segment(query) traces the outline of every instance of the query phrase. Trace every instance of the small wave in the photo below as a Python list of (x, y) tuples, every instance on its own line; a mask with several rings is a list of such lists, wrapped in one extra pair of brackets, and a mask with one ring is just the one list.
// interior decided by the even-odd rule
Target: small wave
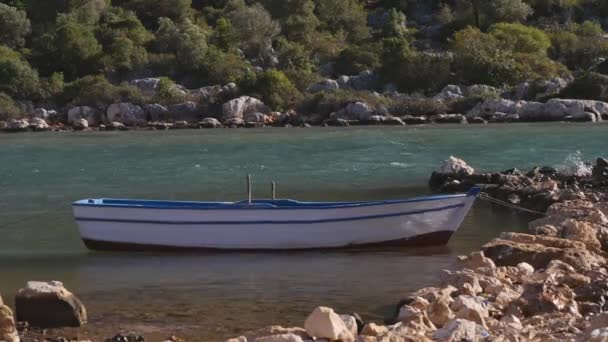
[(412, 164), (403, 163), (399, 162), (391, 162), (390, 165), (394, 167), (406, 168), (412, 166)]
[(569, 153), (562, 164), (557, 167), (560, 171), (568, 174), (578, 176), (588, 176), (592, 174), (592, 164), (588, 162), (584, 161), (582, 154), (579, 149), (573, 153)]

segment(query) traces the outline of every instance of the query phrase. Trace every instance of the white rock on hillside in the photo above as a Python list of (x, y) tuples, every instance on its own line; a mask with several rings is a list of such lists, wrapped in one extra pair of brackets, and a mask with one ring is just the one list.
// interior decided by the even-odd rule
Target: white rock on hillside
[(317, 307), (308, 317), (305, 322), (304, 328), (309, 335), (318, 339), (323, 338), (328, 339), (333, 341), (338, 340), (345, 342), (350, 342), (354, 341), (354, 336), (349, 330), (340, 316), (333, 311), (333, 309), (326, 307)]
[(136, 79), (129, 82), (131, 85), (135, 86), (140, 90), (143, 95), (148, 96), (155, 96), (160, 82), (160, 78), (145, 78), (143, 79)]
[(451, 101), (459, 99), (464, 97), (462, 93), (462, 91), (460, 87), (456, 85), (447, 85), (442, 89), (440, 93), (437, 94), (432, 98), (439, 101)]
[(68, 110), (68, 124), (73, 124), (77, 120), (82, 118), (87, 120), (89, 126), (98, 126), (101, 122), (101, 118), (102, 116), (100, 112), (94, 108), (87, 106), (81, 106), (79, 107), (75, 107)]
[(340, 88), (340, 87), (337, 81), (332, 79), (326, 79), (322, 81), (321, 81), (310, 86), (307, 90), (309, 92), (313, 92), (330, 91), (335, 90)]
[(464, 160), (457, 158), (451, 155), (448, 160), (444, 161), (439, 172), (443, 173), (454, 174), (471, 175), (475, 173), (475, 170), (467, 164)]
[(106, 114), (108, 122), (119, 122), (129, 126), (143, 124), (147, 121), (145, 112), (140, 106), (129, 103), (116, 103), (110, 105), (107, 109)]
[(232, 119), (238, 118), (243, 119), (246, 114), (254, 112), (259, 112), (265, 114), (271, 111), (263, 102), (258, 99), (248, 96), (241, 96), (241, 97), (231, 100), (223, 104), (222, 111), (223, 109), (223, 114), (222, 121), (226, 122)]

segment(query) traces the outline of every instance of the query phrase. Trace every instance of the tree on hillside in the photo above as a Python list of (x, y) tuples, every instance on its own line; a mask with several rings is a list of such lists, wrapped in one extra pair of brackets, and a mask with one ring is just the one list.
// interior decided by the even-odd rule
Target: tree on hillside
[(169, 18), (161, 18), (159, 21), (159, 27), (156, 33), (156, 45), (160, 52), (167, 53), (171, 53), (175, 55), (177, 63), (182, 71), (186, 72), (193, 71), (199, 71), (203, 69), (207, 50), (207, 35), (202, 28), (194, 24), (188, 18), (177, 24)]
[(19, 53), (6, 46), (0, 45), (0, 92), (3, 92), (13, 97), (25, 98), (33, 96), (37, 96), (38, 92), (39, 82), (38, 73), (23, 59)]
[(341, 31), (346, 32), (349, 40), (353, 42), (359, 42), (369, 37), (369, 29), (367, 25), (367, 15), (361, 2), (357, 0), (315, 0), (315, 12), (322, 25), (321, 28), (334, 33)]
[(155, 29), (159, 27), (159, 18), (164, 17), (168, 18), (175, 22), (179, 22), (183, 20), (191, 17), (192, 13), (191, 4), (192, 6), (192, 0), (115, 0), (112, 5), (123, 7), (134, 11), (147, 28)]
[(230, 14), (230, 21), (233, 25), (239, 46), (246, 55), (250, 57), (260, 57), (265, 56), (272, 47), (272, 43), (274, 39), (280, 32), (280, 26), (277, 21), (273, 20), (271, 16), (261, 4), (255, 4), (251, 6), (244, 6), (235, 11)]
[(26, 15), (25, 11), (0, 3), (0, 44), (2, 44), (12, 48), (17, 48), (25, 46), (25, 39), (31, 31), (30, 22)]
[(315, 4), (313, 0), (262, 0), (263, 5), (271, 14), (274, 18), (279, 20), (282, 28), (282, 32), (288, 39), (300, 42), (310, 40), (312, 35), (317, 29), (320, 23), (314, 12)]

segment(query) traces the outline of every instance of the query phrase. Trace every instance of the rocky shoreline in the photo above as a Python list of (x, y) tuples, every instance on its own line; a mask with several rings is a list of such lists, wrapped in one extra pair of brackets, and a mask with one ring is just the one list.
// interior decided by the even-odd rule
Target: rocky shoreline
[(486, 191), (510, 203), (544, 211), (545, 216), (529, 223), (529, 234), (506, 232), (483, 246), (481, 250), (458, 258), (462, 268), (457, 270), (444, 270), (435, 287), (427, 287), (410, 294), (396, 306), (396, 315), (383, 324), (362, 321), (355, 315), (339, 315), (330, 308), (317, 307), (304, 322), (304, 328), (274, 326), (229, 339), (225, 342), (248, 342), (355, 341), (359, 342), (402, 341), (608, 341), (608, 315), (606, 301), (608, 297), (608, 272), (606, 268), (608, 255), (608, 195), (606, 188), (608, 177), (608, 160), (599, 157), (591, 173), (565, 174), (551, 168), (535, 168), (525, 173), (514, 169), (499, 173), (477, 173), (463, 161), (453, 157), (446, 162), (441, 171), (432, 175), (430, 185), (436, 191), (459, 191), (481, 183)]
[[(543, 212), (543, 216), (529, 223), (529, 234), (505, 232), (483, 246), (480, 250), (458, 258), (460, 269), (442, 271), (435, 286), (421, 289), (410, 294), (397, 304), (394, 316), (382, 322), (364, 322), (357, 314), (341, 315), (326, 307), (317, 307), (304, 322), (303, 327), (284, 327), (276, 325), (249, 332), (225, 342), (293, 342), (316, 341), (368, 342), (433, 341), (608, 341), (608, 187), (608, 159), (598, 158), (593, 165), (587, 164), (566, 172), (547, 167), (534, 168), (525, 172), (513, 169), (502, 172), (478, 173), (461, 159), (450, 157), (438, 172), (432, 174), (429, 183), (435, 192), (459, 192), (480, 184), (487, 194), (509, 204)], [(77, 339), (58, 337), (65, 329), (47, 331), (43, 329), (70, 326), (79, 327), (87, 322), (87, 314), (83, 304), (59, 282), (30, 282), (15, 297), (15, 314), (0, 302), (0, 341), (146, 341), (182, 341), (175, 337), (160, 339), (136, 335), (118, 335), (109, 338), (91, 337)], [(76, 330), (70, 336), (84, 336)]]
[(608, 103), (602, 101), (558, 98), (570, 81), (559, 78), (532, 85), (523, 83), (514, 88), (500, 89), (486, 85), (474, 85), (466, 86), (448, 85), (440, 92), (430, 97), (400, 93), (388, 86), (382, 94), (374, 91), (377, 78), (371, 71), (364, 71), (357, 76), (340, 76), (337, 80), (326, 79), (311, 86), (307, 91), (313, 96), (309, 103), (282, 112), (274, 110), (255, 97), (243, 94), (234, 83), (204, 87), (199, 89), (188, 89), (179, 85), (173, 85), (172, 91), (178, 93), (183, 102), (167, 104), (153, 102), (158, 96), (161, 78), (134, 79), (128, 85), (141, 93), (144, 100), (137, 102), (119, 102), (106, 104), (70, 106), (52, 109), (36, 108), (33, 103), (22, 103), (24, 117), (0, 119), (0, 131), (11, 132), (126, 130), (134, 129), (159, 130), (192, 128), (289, 127), (374, 125), (467, 124), (534, 122), (599, 122), (608, 119)]

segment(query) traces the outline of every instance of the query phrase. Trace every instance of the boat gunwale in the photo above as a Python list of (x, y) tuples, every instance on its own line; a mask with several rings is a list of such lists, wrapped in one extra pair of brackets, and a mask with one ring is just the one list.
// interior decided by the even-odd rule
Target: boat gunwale
[[(276, 200), (279, 201), (292, 201), (293, 205), (285, 206), (277, 206), (270, 204), (273, 200), (264, 200), (268, 203), (257, 203), (253, 202), (254, 205), (250, 205), (246, 201), (236, 202), (213, 202), (191, 201), (173, 201), (130, 199), (98, 198), (94, 199), (84, 199), (72, 202), (72, 207), (99, 207), (108, 208), (141, 209), (182, 210), (324, 210), (367, 207), (385, 205), (443, 200), (445, 199), (464, 198), (478, 195), (481, 190), (479, 187), (473, 187), (466, 193), (425, 196), (407, 199), (351, 202), (303, 202), (292, 200)], [(103, 203), (103, 201), (123, 201), (128, 203), (122, 204), (113, 204)], [(91, 200), (96, 202), (90, 203)]]

